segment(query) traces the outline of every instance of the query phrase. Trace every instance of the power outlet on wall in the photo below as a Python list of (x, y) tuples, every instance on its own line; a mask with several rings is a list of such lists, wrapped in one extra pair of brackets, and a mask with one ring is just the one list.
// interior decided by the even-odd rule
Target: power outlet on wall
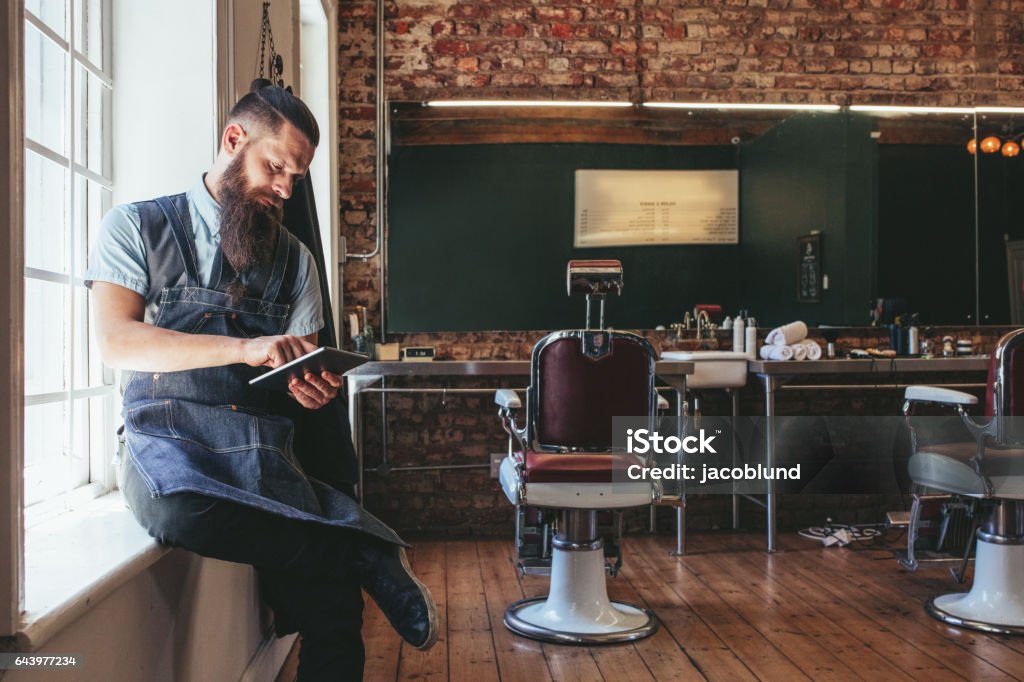
[(490, 458), (490, 478), (495, 479), (499, 479), (499, 471), (501, 462), (506, 457), (506, 453), (491, 453)]

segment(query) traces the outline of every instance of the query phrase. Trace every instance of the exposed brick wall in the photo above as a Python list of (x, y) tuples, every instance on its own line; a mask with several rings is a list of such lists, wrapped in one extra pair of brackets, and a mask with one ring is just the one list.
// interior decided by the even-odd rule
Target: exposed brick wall
[[(700, 2), (654, 2), (650, 0), (452, 1), (408, 0), (385, 3), (385, 94), (391, 101), (466, 98), (746, 101), (944, 105), (1021, 105), (1024, 88), (1024, 0), (704, 0)], [(369, 252), (375, 243), (374, 200), (375, 3), (358, 0), (339, 4), (339, 66), (342, 229), (350, 252)], [(380, 295), (380, 256), (365, 262), (349, 259), (344, 270), (345, 308), (362, 303), (378, 316)]]
[(660, 99), (722, 99), (721, 95), (778, 101), (846, 102), (850, 94), (880, 95), (888, 102), (893, 93), (910, 93), (909, 99), (932, 103), (972, 103), (976, 91), (1021, 89), (1017, 78), (997, 83), (995, 77), (1021, 74), (1013, 59), (1020, 58), (1020, 3), (944, 0), (731, 0), (694, 3), (611, 1), (524, 3), (520, 2), (392, 3), (388, 5), (388, 92), (411, 100), (478, 92), (493, 96), (565, 97), (567, 87), (575, 90), (569, 98)]
[[(943, 105), (1021, 105), (1024, 98), (1024, 0), (704, 0), (700, 2), (655, 2), (651, 0), (452, 1), (408, 0), (385, 3), (385, 95), (391, 101), (467, 98), (745, 101)], [(349, 252), (370, 252), (375, 246), (375, 2), (359, 0), (339, 4), (339, 129), (342, 230)], [(509, 527), (510, 512), (485, 470), (466, 469), (441, 475), (434, 472), (368, 474), (368, 504), (397, 527), (435, 532), (505, 532)], [(389, 398), (389, 453), (395, 463), (479, 463), (488, 451), (501, 451), (503, 438), (487, 397), (452, 398), (441, 408), (435, 396)], [(525, 357), (539, 333), (411, 335), (387, 340), (434, 345), (450, 359)], [(381, 254), (367, 260), (349, 259), (343, 271), (345, 313), (357, 305), (368, 306), (373, 324), (379, 328)], [(728, 506), (714, 499), (707, 514), (691, 508), (701, 527), (717, 526)], [(380, 456), (379, 430), (368, 428), (368, 463), (375, 466)], [(891, 397), (865, 397), (865, 408), (892, 414)], [(782, 520), (800, 523), (817, 510), (785, 508)], [(756, 409), (760, 397), (755, 386), (743, 392), (744, 406)], [(786, 409), (809, 410), (810, 400), (795, 393)], [(368, 406), (367, 425), (379, 424), (379, 408)]]

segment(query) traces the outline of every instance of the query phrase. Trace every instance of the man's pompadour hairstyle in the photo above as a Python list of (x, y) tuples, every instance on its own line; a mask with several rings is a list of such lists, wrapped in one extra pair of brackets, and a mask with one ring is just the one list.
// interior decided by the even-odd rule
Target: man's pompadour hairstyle
[(288, 121), (308, 139), (313, 146), (317, 146), (319, 142), (319, 127), (312, 113), (303, 101), (292, 94), (290, 90), (271, 84), (267, 79), (256, 79), (252, 84), (250, 91), (239, 100), (230, 111), (228, 121), (245, 120), (258, 127), (263, 127), (272, 132), (279, 131), (283, 122)]

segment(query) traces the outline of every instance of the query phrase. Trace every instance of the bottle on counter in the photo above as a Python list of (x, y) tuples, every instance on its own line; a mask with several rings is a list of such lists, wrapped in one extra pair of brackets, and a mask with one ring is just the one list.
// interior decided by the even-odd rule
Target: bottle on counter
[(950, 335), (942, 336), (942, 357), (953, 357), (955, 354), (954, 341), (954, 337)]
[(372, 326), (366, 326), (364, 330), (365, 352), (371, 360), (376, 359), (376, 348), (375, 339)]
[(904, 350), (902, 354), (911, 356), (919, 354), (920, 349), (919, 316), (918, 312), (903, 317), (906, 337)]
[(749, 323), (746, 327), (745, 334), (745, 351), (749, 359), (756, 360), (758, 351), (757, 340), (757, 333), (756, 320), (750, 318)]
[(745, 322), (743, 318), (738, 316), (733, 323), (732, 346), (733, 351), (742, 352), (745, 350)]

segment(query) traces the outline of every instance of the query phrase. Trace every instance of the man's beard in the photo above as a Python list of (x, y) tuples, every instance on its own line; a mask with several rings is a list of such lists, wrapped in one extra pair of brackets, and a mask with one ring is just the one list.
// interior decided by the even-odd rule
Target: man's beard
[(235, 300), (244, 295), (245, 289), (240, 277), (255, 267), (269, 264), (276, 243), (277, 227), (282, 218), (283, 210), (280, 206), (268, 206), (259, 201), (259, 196), (248, 184), (244, 169), (244, 162), (247, 149), (243, 148), (226, 169), (220, 181), (219, 194), (221, 208), (220, 235), (220, 244), (223, 255), (238, 275), (229, 285), (227, 291)]

